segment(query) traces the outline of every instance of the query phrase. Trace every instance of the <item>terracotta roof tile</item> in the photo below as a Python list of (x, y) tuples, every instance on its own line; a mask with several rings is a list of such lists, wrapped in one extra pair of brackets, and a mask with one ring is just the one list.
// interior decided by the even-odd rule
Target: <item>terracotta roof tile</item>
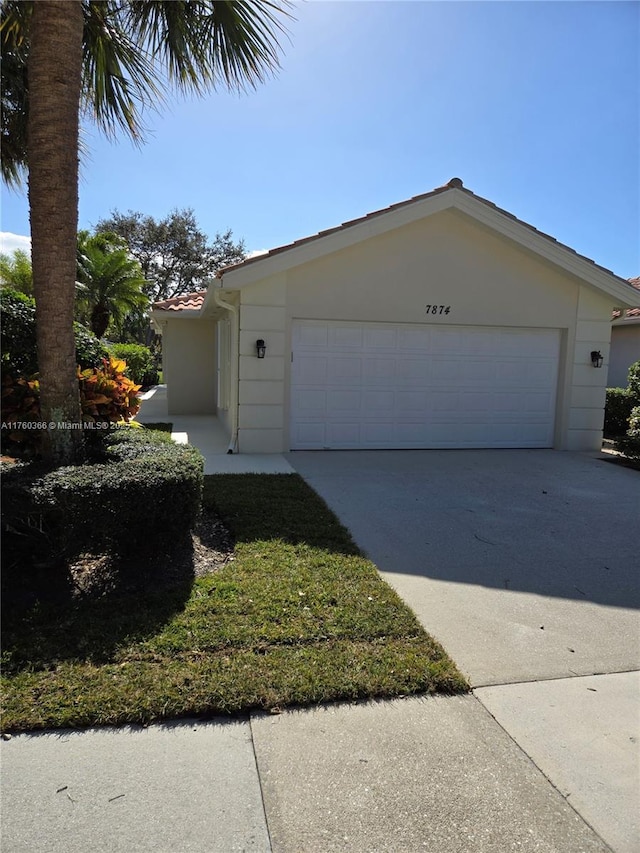
[(193, 310), (196, 311), (202, 308), (208, 290), (203, 290), (195, 292), (181, 295), (162, 301), (154, 303), (152, 307), (154, 310), (171, 311)]
[(573, 249), (550, 235), (540, 231), (533, 226), (464, 187), (461, 178), (453, 178), (442, 186), (425, 193), (414, 196), (407, 200), (395, 203), (387, 207), (346, 222), (334, 227), (270, 250), (262, 254), (228, 266), (217, 271), (216, 276), (221, 279), (225, 273), (263, 260), (267, 258), (319, 239), (329, 235), (398, 209), (451, 190), (459, 190), (476, 199), (487, 206), (532, 231), (541, 237), (559, 246), (608, 274), (615, 275), (612, 271), (596, 263), (591, 259), (581, 255)]
[[(624, 313), (624, 319), (636, 318), (640, 318), (640, 308), (627, 309)], [(636, 277), (628, 279), (628, 282), (636, 289), (640, 290), (640, 277)], [(621, 315), (621, 311), (617, 310), (612, 313), (612, 320), (620, 319)]]

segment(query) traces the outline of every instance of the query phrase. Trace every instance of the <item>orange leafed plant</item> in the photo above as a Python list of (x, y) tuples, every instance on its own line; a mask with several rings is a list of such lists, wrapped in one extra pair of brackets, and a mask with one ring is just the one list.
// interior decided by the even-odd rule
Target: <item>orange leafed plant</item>
[(105, 421), (115, 422), (128, 421), (137, 413), (140, 407), (140, 399), (136, 396), (141, 386), (132, 382), (124, 373), (126, 361), (112, 358), (105, 360), (103, 368), (90, 368), (83, 370), (78, 369), (78, 375), (83, 419), (88, 422)]

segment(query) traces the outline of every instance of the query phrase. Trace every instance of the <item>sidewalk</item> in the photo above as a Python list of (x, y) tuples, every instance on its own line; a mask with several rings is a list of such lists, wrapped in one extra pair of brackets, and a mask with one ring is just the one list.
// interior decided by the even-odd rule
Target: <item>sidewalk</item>
[[(638, 756), (640, 673), (626, 672), (505, 683), (478, 680), (473, 654), (465, 665), (476, 687), (470, 695), (459, 697), (414, 697), (390, 701), (341, 704), (230, 719), (177, 721), (159, 725), (17, 735), (0, 745), (2, 810), (1, 849), (13, 853), (228, 853), (241, 850), (263, 853), (561, 853), (638, 853), (640, 835), (637, 802), (640, 780)], [(206, 453), (207, 473), (229, 470), (293, 471), (284, 458), (229, 455), (214, 417), (173, 418), (175, 438), (188, 439)], [(168, 421), (161, 388), (142, 406), (144, 419)], [(443, 609), (434, 595), (432, 607)]]
[(414, 698), (288, 711), (280, 715), (255, 714), (243, 720), (186, 721), (157, 726), (21, 735), (2, 744), (2, 850), (17, 853), (228, 853), (243, 851), (266, 853), (418, 853), (505, 853), (511, 851), (562, 853), (599, 853), (636, 850), (632, 840), (609, 848), (575, 811), (474, 696)]

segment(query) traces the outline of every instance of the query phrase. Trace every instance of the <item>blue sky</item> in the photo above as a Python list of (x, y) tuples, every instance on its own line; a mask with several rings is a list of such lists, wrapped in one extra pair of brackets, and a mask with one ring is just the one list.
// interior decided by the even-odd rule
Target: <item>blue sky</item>
[[(80, 190), (80, 228), (90, 228), (114, 209), (135, 210), (161, 218), (174, 208), (192, 207), (203, 230), (211, 236), (228, 227), (254, 251), (283, 244), (429, 190), (459, 175), (465, 186), (625, 278), (640, 274), (640, 74), (639, 62), (640, 2), (324, 2), (296, 4), (278, 75), (245, 96), (218, 92), (203, 100), (172, 100), (161, 115), (148, 115), (149, 142), (139, 150), (124, 138), (111, 144), (89, 129)], [(2, 189), (2, 232), (29, 234), (26, 197)]]

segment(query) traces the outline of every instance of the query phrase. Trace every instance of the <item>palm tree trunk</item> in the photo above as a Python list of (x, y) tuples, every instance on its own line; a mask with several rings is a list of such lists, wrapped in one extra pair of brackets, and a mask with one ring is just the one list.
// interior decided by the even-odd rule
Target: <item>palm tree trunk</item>
[(82, 63), (83, 13), (80, 0), (38, 0), (33, 6), (30, 49), (28, 62), (29, 102), (28, 132), (29, 194), (34, 292), (36, 303), (36, 320), (42, 420), (57, 424), (45, 433), (44, 454), (55, 464), (69, 464), (82, 458), (84, 445), (82, 429), (59, 428), (59, 423), (80, 424), (81, 414), (76, 367), (73, 316), (75, 288), (78, 209), (78, 140)]

